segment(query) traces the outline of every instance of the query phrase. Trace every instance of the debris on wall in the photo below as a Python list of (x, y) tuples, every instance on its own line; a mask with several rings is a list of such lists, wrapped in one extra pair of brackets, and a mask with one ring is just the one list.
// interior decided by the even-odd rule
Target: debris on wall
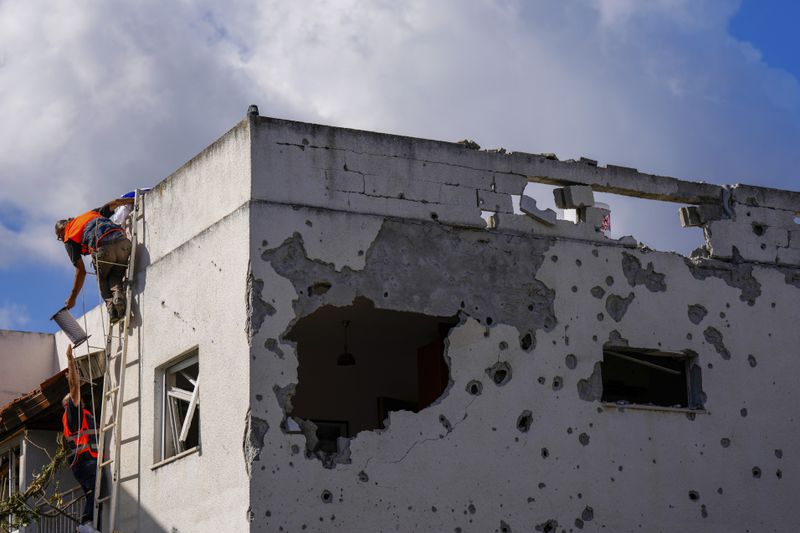
[(251, 415), (250, 411), (247, 412), (245, 423), (245, 430), (243, 440), (243, 450), (245, 465), (248, 476), (251, 476), (253, 462), (259, 461), (262, 450), (264, 446), (264, 439), (269, 427), (267, 421)]
[(246, 290), (246, 301), (245, 299), (247, 321), (245, 326), (245, 330), (249, 342), (258, 331), (259, 331), (266, 317), (274, 315), (276, 311), (272, 305), (263, 300), (262, 293), (264, 286), (263, 281), (253, 277), (252, 270), (248, 264), (248, 272)]

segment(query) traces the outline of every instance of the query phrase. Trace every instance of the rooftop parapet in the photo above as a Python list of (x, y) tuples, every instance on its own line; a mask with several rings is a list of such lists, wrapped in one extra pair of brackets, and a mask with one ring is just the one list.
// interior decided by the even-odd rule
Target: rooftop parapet
[[(526, 185), (532, 181), (565, 188), (567, 195), (581, 193), (574, 186), (589, 187), (592, 191), (685, 204), (680, 217), (684, 226), (702, 226), (707, 241), (700, 255), (721, 259), (741, 258), (748, 261), (800, 266), (800, 226), (794, 221), (800, 212), (800, 193), (746, 185), (718, 185), (644, 173), (636, 169), (612, 165), (600, 166), (591, 159), (561, 161), (551, 154), (508, 153), (504, 150), (480, 150), (474, 142), (445, 142), (290, 121), (248, 114), (252, 132), (253, 199), (370, 214), (434, 221), (444, 224), (485, 228), (487, 224), (480, 214), (490, 212), (489, 229), (594, 241), (633, 247), (637, 242), (630, 237), (617, 240), (608, 239), (602, 232), (602, 212), (583, 204), (577, 223), (556, 219), (553, 211), (537, 209), (534, 199), (523, 197), (520, 203), (525, 214), (515, 214), (511, 195), (522, 196)], [(556, 188), (557, 199), (566, 193)]]

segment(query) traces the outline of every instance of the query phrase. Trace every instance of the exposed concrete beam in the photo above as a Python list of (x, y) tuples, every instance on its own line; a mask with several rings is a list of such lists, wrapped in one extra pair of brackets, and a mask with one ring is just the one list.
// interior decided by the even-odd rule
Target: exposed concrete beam
[(797, 214), (800, 214), (800, 192), (736, 184), (732, 188), (732, 194), (734, 201), (747, 205), (765, 207), (793, 211)]
[(718, 185), (680, 180), (675, 178), (642, 173), (632, 168), (610, 165), (606, 167), (595, 166), (589, 162), (553, 160), (544, 155), (521, 153), (517, 152), (506, 156), (513, 159), (512, 166), (513, 172), (526, 175), (530, 181), (560, 186), (575, 185), (588, 185), (595, 191), (686, 204), (701, 204), (718, 203), (721, 199), (724, 187)]
[[(604, 167), (598, 166), (592, 161), (584, 158), (580, 161), (559, 161), (546, 155), (517, 152), (506, 155), (497, 153), (496, 157), (512, 157), (512, 171), (527, 176), (529, 181), (560, 186), (577, 185), (589, 185), (595, 191), (686, 204), (716, 204), (720, 203), (725, 187), (719, 185), (683, 180), (671, 177), (643, 173), (633, 168), (611, 165)], [(786, 210), (800, 214), (800, 192), (746, 185), (736, 184), (731, 187), (733, 200), (740, 204)]]

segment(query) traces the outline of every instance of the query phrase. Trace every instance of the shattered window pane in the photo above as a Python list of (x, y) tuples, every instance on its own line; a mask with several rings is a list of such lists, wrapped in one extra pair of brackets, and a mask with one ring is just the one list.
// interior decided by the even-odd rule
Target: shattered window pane
[(162, 460), (199, 446), (199, 421), (200, 417), (199, 394), (199, 364), (197, 350), (192, 355), (169, 367), (163, 371), (162, 423)]

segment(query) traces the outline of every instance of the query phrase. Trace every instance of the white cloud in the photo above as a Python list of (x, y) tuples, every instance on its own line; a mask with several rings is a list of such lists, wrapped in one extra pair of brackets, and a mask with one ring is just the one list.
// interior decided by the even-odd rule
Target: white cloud
[[(250, 102), (259, 104), (262, 114), (434, 138), (474, 138), (484, 145), (527, 151), (553, 151), (564, 157), (588, 156), (606, 162), (639, 167), (644, 170), (723, 183), (746, 182), (777, 187), (794, 187), (800, 162), (800, 87), (795, 77), (766, 65), (754, 46), (736, 41), (727, 32), (728, 21), (739, 5), (737, 1), (683, 0), (576, 0), (534, 3), (520, 0), (428, 1), (310, 0), (306, 2), (235, 0), (226, 3), (145, 1), (131, 4), (83, 0), (69, 5), (33, 0), (6, 0), (0, 4), (0, 147), (0, 206), (9, 202), (24, 212), (20, 230), (1, 229), (0, 251), (6, 264), (20, 256), (5, 254), (18, 243), (38, 243), (24, 250), (44, 260), (63, 255), (56, 240), (44, 237), (55, 219), (79, 213), (136, 186), (157, 183), (241, 118)], [(676, 221), (669, 228), (649, 225), (655, 233), (680, 232)]]
[(0, 220), (0, 269), (4, 266), (26, 259), (51, 264), (63, 262), (63, 264), (69, 266), (69, 262), (63, 260), (67, 257), (63, 247), (56, 239), (52, 224), (41, 223), (25, 226), (15, 231), (3, 225)]
[(7, 302), (2, 303), (4, 304), (0, 304), (0, 329), (10, 329), (8, 330), (18, 329), (26, 326), (30, 321), (30, 317), (25, 306)]

